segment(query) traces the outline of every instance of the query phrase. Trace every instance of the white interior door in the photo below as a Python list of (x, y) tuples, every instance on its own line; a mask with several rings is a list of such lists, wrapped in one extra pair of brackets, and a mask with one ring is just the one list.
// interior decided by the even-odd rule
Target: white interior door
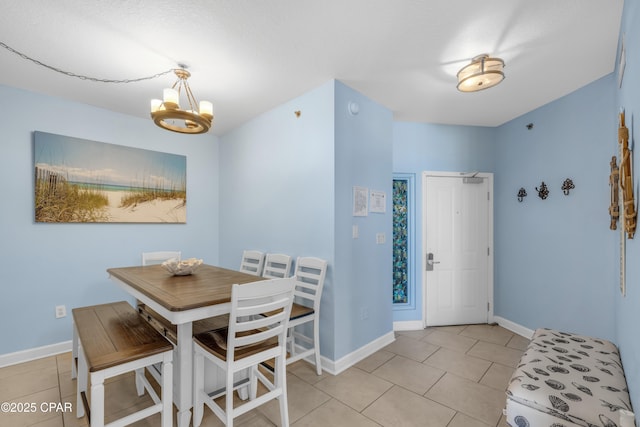
[(437, 174), (426, 172), (423, 175), (423, 285), (425, 326), (485, 323), (492, 321), (493, 267), (492, 247), (493, 221), (492, 198), (493, 174), (476, 174), (474, 178), (457, 173), (445, 173)]

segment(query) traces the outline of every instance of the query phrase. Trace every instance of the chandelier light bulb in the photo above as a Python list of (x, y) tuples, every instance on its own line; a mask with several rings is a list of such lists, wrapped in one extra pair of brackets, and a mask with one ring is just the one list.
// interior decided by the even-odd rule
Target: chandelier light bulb
[(154, 113), (160, 109), (161, 109), (162, 105), (162, 100), (158, 99), (152, 99), (151, 102), (151, 113)]
[(199, 106), (199, 114), (210, 119), (214, 118), (213, 117), (213, 105), (211, 102), (207, 101), (200, 101)]
[(179, 108), (179, 92), (172, 88), (165, 88), (163, 91), (163, 101), (165, 109), (174, 109)]

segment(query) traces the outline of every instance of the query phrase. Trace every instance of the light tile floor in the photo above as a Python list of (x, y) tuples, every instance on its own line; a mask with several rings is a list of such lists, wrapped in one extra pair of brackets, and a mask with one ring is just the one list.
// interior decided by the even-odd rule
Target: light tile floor
[[(481, 325), (430, 328), (424, 330), (396, 333), (396, 341), (336, 376), (325, 373), (318, 377), (313, 366), (299, 361), (288, 368), (289, 415), (292, 426), (366, 427), (371, 426), (470, 427), (507, 426), (502, 413), (505, 403), (505, 389), (516, 364), (529, 341), (499, 326)], [(75, 382), (70, 379), (71, 353), (66, 353), (0, 369), (0, 402), (9, 402), (15, 412), (0, 412), (0, 427), (36, 426), (41, 427), (72, 427), (87, 426), (86, 418), (76, 419)], [(136, 397), (132, 374), (109, 380), (106, 389), (108, 400), (106, 406), (107, 419), (121, 416), (151, 402), (148, 396)], [(236, 420), (236, 425), (257, 427), (279, 425), (278, 403), (272, 401)], [(206, 407), (202, 425), (206, 427), (223, 426)], [(159, 414), (134, 424), (139, 427), (159, 425)]]

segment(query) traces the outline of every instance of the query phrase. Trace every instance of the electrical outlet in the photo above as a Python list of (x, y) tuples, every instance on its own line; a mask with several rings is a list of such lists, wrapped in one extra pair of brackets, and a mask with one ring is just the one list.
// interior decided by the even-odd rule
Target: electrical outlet
[(353, 226), (352, 224), (352, 237), (353, 239), (357, 239), (359, 236), (359, 230), (358, 225), (354, 224)]
[(384, 244), (386, 240), (385, 233), (377, 233), (376, 236), (376, 243), (379, 244)]
[(66, 317), (66, 308), (64, 305), (60, 305), (55, 307), (55, 317), (57, 318), (61, 318)]
[(368, 309), (364, 307), (360, 309), (360, 318), (361, 320), (365, 320), (368, 319)]

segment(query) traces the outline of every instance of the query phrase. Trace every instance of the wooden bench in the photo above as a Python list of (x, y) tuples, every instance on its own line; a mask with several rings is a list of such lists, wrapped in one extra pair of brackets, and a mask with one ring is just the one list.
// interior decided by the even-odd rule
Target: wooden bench
[[(172, 384), (173, 370), (172, 365), (173, 345), (147, 323), (129, 303), (123, 301), (73, 309), (74, 334), (73, 345), (74, 356), (77, 356), (77, 371), (72, 368), (72, 375), (77, 374), (77, 418), (84, 416), (86, 409), (92, 427), (104, 427), (104, 402), (105, 396), (104, 381), (108, 378), (129, 372), (135, 371), (137, 395), (143, 396), (145, 388), (153, 400), (153, 405), (108, 424), (107, 426), (124, 426), (157, 413), (161, 413), (162, 427), (170, 427), (173, 421), (172, 408)], [(162, 399), (160, 399), (144, 375), (144, 369), (154, 364), (162, 364)], [(91, 388), (90, 404), (88, 404), (86, 395), (88, 382)]]

